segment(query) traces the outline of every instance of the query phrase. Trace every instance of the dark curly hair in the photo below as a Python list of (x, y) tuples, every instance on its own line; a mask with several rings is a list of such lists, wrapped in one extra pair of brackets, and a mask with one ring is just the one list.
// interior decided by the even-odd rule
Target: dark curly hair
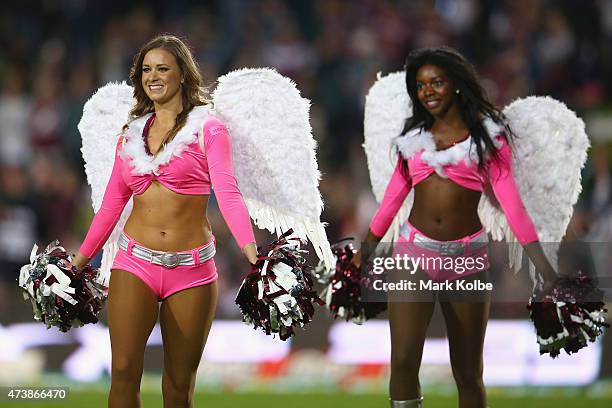
[(419, 101), (417, 94), (416, 76), (419, 69), (423, 66), (429, 64), (443, 69), (458, 90), (457, 101), (462, 118), (468, 127), (479, 158), (479, 169), (483, 169), (485, 153), (496, 159), (498, 158), (494, 144), (482, 122), (486, 116), (505, 129), (508, 138), (513, 135), (502, 112), (493, 106), (479, 82), (475, 68), (466, 58), (457, 51), (448, 47), (439, 47), (415, 50), (408, 55), (405, 67), (405, 80), (408, 94), (412, 102), (413, 115), (406, 120), (402, 135), (414, 128), (422, 128), (430, 130), (434, 122), (434, 118)]

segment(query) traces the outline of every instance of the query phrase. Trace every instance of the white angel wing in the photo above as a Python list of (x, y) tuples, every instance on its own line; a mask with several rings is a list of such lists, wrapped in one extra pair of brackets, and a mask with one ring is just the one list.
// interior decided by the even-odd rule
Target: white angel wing
[[(106, 187), (111, 174), (114, 161), (115, 149), (123, 126), (128, 120), (129, 110), (135, 105), (132, 95), (133, 89), (124, 82), (119, 84), (110, 83), (100, 88), (86, 103), (83, 110), (83, 115), (78, 125), (82, 140), (82, 152), (85, 163), (85, 171), (92, 190), (92, 203), (95, 213), (99, 210)], [(123, 212), (113, 232), (104, 247), (101, 267), (100, 281), (107, 287), (110, 276), (110, 269), (118, 248), (117, 241), (132, 208), (132, 200), (130, 200)]]
[[(512, 140), (514, 176), (526, 208), (533, 221), (546, 254), (554, 267), (556, 265), (558, 244), (564, 236), (581, 189), (581, 169), (585, 163), (590, 144), (586, 134), (584, 122), (562, 103), (552, 98), (531, 96), (523, 99), (518, 99), (502, 110), (508, 119), (509, 125), (517, 137)], [(479, 214), (483, 225), (496, 241), (505, 238), (508, 243), (514, 243), (510, 249), (510, 265), (516, 269), (520, 268), (523, 252), (501, 211), (495, 207), (487, 197), (483, 194), (479, 207)], [(536, 279), (532, 266), (531, 271), (532, 278)]]
[[(397, 160), (397, 155), (392, 146), (392, 140), (400, 135), (407, 118), (412, 115), (412, 103), (406, 91), (404, 72), (395, 72), (382, 77), (379, 72), (377, 80), (366, 95), (364, 125), (364, 145), (373, 192), (378, 202), (382, 201), (385, 190), (394, 170)], [(382, 240), (387, 242), (395, 241), (399, 235), (400, 226), (408, 217), (413, 201), (413, 192), (412, 190), (395, 217), (387, 233)]]
[(316, 143), (312, 136), (309, 120), (309, 100), (302, 97), (292, 81), (273, 70), (265, 69), (242, 69), (231, 72), (219, 78), (217, 87), (213, 94), (215, 112), (228, 126), (232, 141), (234, 167), (239, 186), (251, 217), (257, 226), (280, 234), (292, 228), (297, 235), (311, 241), (318, 256), (331, 268), (335, 265), (324, 227), (320, 220), (323, 204), (318, 188), (320, 176), (315, 158)]

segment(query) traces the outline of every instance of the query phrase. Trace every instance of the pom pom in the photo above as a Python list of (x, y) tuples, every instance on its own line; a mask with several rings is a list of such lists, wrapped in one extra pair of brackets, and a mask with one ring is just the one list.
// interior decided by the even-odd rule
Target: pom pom
[(332, 251), (336, 259), (335, 269), (329, 270), (321, 261), (315, 271), (318, 282), (325, 285), (321, 295), (334, 318), (342, 318), (353, 323), (360, 324), (386, 310), (387, 304), (383, 302), (362, 302), (362, 290), (367, 290), (371, 285), (372, 279), (368, 276), (363, 276), (359, 268), (352, 263), (353, 258), (356, 252), (351, 241), (343, 245), (347, 238), (332, 245)]
[(258, 260), (242, 283), (237, 295), (236, 301), (243, 315), (243, 320), (246, 324), (253, 325), (255, 329), (260, 328), (268, 334), (278, 333), (281, 340), (285, 340), (295, 334), (294, 327), (298, 326), (302, 327), (311, 321), (315, 311), (313, 301), (323, 306), (323, 302), (312, 288), (312, 279), (306, 271), (305, 260), (302, 254), (307, 252), (300, 249), (300, 239), (287, 237), (294, 232), (290, 229), (269, 245), (263, 255), (258, 256)]
[(598, 336), (602, 335), (605, 328), (610, 326), (605, 322), (604, 313), (607, 311), (603, 302), (603, 292), (595, 287), (591, 279), (580, 272), (577, 277), (570, 278), (566, 277), (560, 278), (551, 290), (534, 294), (530, 300), (527, 307), (536, 330), (538, 343), (540, 347), (540, 354), (549, 353), (552, 358), (557, 357), (562, 349), (568, 354), (575, 353), (587, 346), (589, 341), (594, 342)]
[(61, 332), (67, 332), (70, 328), (98, 322), (98, 315), (105, 303), (107, 296), (107, 288), (96, 282), (100, 271), (87, 264), (80, 272), (71, 264), (72, 260), (63, 247), (59, 246), (59, 242), (55, 239), (38, 255), (38, 246), (34, 245), (30, 257), (30, 263), (20, 267), (19, 285), (23, 290), (24, 299), (31, 301), (35, 320), (41, 321), (48, 327), (57, 326)]

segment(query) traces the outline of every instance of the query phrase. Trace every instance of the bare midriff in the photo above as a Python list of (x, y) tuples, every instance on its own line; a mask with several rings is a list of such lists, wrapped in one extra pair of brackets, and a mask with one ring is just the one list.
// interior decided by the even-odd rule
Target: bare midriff
[(174, 193), (155, 180), (143, 194), (133, 196), (134, 205), (129, 218), (124, 228), (125, 233), (148, 248), (161, 251), (182, 251), (199, 247), (211, 241), (212, 233), (206, 214), (209, 195), (188, 195)]
[(414, 203), (409, 218), (409, 222), (424, 234), (434, 239), (444, 241), (455, 240), (478, 232), (482, 227), (478, 215), (478, 206), (482, 192), (467, 189), (448, 179), (443, 178), (434, 173), (426, 179), (416, 185), (414, 189)]

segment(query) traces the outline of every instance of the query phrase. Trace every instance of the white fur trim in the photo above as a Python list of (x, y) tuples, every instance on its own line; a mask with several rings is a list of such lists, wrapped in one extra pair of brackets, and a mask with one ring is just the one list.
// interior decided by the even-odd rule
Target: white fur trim
[(129, 159), (135, 175), (151, 174), (157, 171), (159, 167), (168, 163), (175, 157), (179, 157), (187, 147), (197, 141), (199, 133), (202, 132), (203, 124), (209, 115), (211, 110), (208, 106), (195, 106), (189, 114), (185, 124), (168, 144), (157, 155), (153, 156), (147, 154), (145, 148), (144, 140), (142, 134), (147, 121), (151, 117), (151, 113), (145, 115), (134, 120), (129, 123), (129, 127), (125, 132), (126, 142), (121, 152), (121, 157), (125, 159)]
[[(443, 168), (448, 165), (456, 164), (462, 161), (478, 163), (478, 156), (471, 137), (444, 150), (437, 150), (433, 134), (429, 131), (421, 129), (413, 129), (404, 135), (396, 138), (395, 143), (402, 157), (408, 159), (418, 152), (423, 151), (422, 160), (434, 169), (439, 176), (446, 178)], [(496, 123), (492, 119), (488, 118), (483, 121), (483, 125), (488, 133), (493, 142), (499, 149), (501, 142), (497, 137), (503, 132), (503, 128)], [(483, 150), (484, 152), (484, 143), (482, 143)]]

